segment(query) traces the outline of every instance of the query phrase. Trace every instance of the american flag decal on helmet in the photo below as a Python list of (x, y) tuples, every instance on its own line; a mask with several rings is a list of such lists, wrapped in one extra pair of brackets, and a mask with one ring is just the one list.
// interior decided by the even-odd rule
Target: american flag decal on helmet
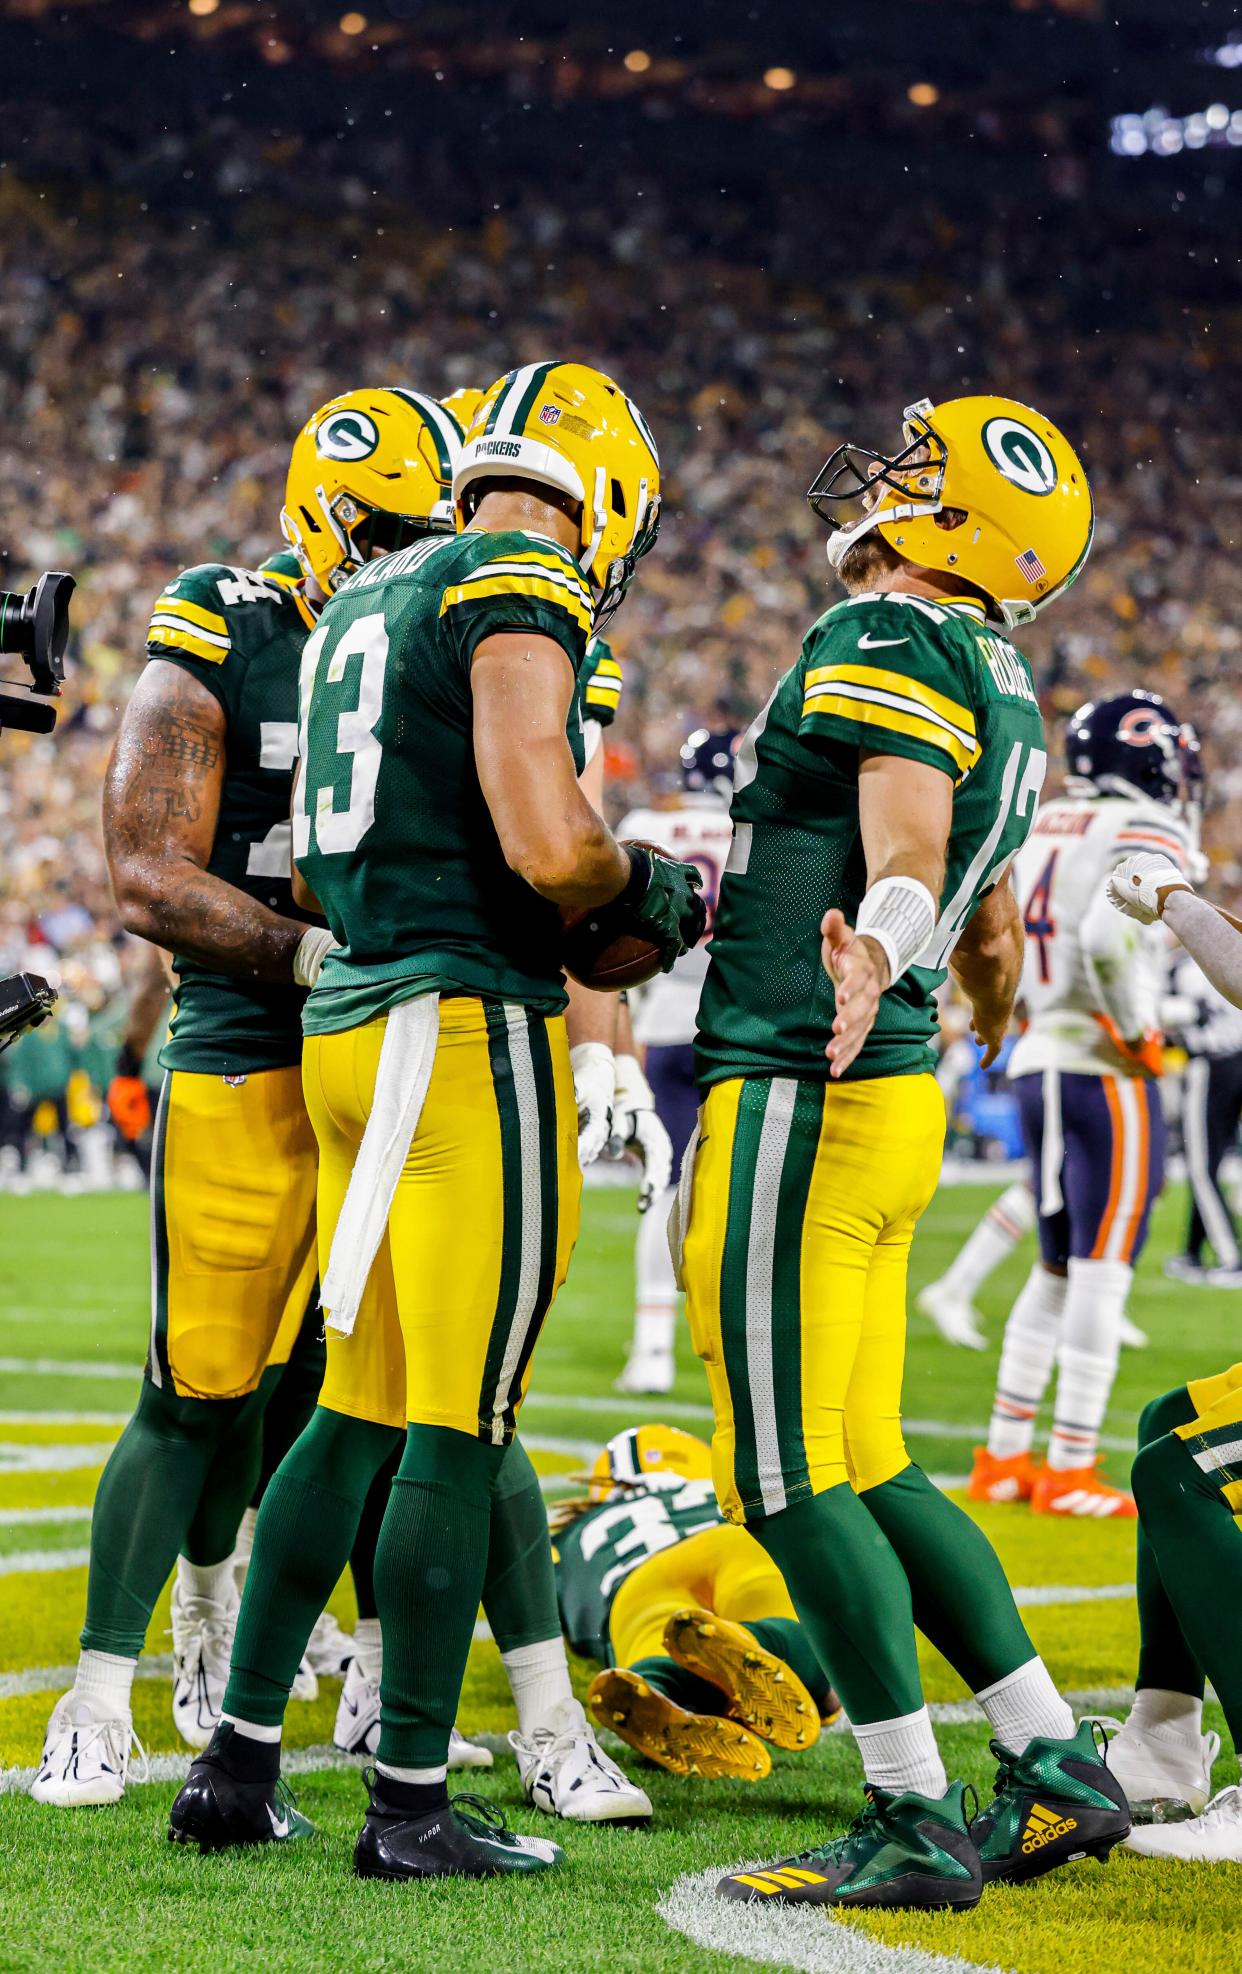
[(1029, 581), (1033, 582), (1046, 576), (1046, 570), (1034, 549), (1028, 549), (1014, 559), (1021, 574)]

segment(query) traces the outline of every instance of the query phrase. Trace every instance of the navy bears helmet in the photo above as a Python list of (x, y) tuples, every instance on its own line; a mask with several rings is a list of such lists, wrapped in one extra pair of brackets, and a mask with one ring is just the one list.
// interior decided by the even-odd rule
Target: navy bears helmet
[(681, 747), (680, 757), (684, 789), (690, 793), (714, 793), (727, 801), (732, 786), (736, 748), (740, 737), (738, 730), (698, 728), (691, 733)]
[(1070, 721), (1067, 738), (1067, 766), (1071, 782), (1084, 782), (1098, 793), (1129, 796), (1140, 795), (1159, 803), (1189, 810), (1201, 800), (1203, 773), (1199, 742), (1193, 726), (1183, 723), (1160, 695), (1140, 688), (1080, 707)]

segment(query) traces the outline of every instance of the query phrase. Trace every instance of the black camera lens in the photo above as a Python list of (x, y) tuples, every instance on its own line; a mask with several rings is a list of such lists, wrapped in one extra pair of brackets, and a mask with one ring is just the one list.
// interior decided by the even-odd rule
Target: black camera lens
[(46, 572), (27, 593), (0, 591), (0, 651), (20, 655), (30, 669), (34, 692), (46, 695), (57, 694), (64, 677), (64, 659), (69, 627), (69, 602), (75, 587), (75, 578), (66, 572)]

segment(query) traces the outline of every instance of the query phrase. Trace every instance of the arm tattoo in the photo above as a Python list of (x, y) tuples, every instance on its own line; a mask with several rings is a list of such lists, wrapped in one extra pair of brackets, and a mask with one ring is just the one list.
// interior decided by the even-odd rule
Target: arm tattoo
[(126, 928), (160, 945), (217, 970), (246, 978), (291, 983), (292, 956), (306, 927), (273, 911), (207, 870), (215, 836), (226, 753), (224, 713), (206, 687), (180, 667), (156, 662), (147, 666), (126, 711), (110, 763), (104, 797), (104, 836), (113, 886)]

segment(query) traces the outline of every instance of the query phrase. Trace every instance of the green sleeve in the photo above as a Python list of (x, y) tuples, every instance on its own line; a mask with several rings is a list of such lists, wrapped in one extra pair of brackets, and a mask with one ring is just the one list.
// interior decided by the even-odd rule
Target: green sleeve
[(214, 695), (229, 718), (234, 715), (245, 672), (245, 655), (238, 647), (234, 613), (246, 582), (260, 590), (259, 578), (221, 565), (202, 565), (185, 571), (168, 585), (154, 604), (147, 637), (147, 656), (172, 663), (191, 674)]
[(803, 696), (799, 734), (814, 743), (862, 748), (917, 760), (938, 769), (957, 783), (980, 757), (969, 656), (958, 620), (938, 607), (918, 601), (871, 598), (837, 607), (811, 629), (802, 652)]
[(442, 595), (439, 617), (467, 671), (479, 644), (487, 637), (503, 631), (532, 631), (551, 638), (566, 651), (576, 676), (580, 673), (591, 633), (593, 604), (589, 587), (570, 555), (556, 544), (541, 537), (512, 533), (487, 536), (487, 555), (473, 566), (457, 573)]
[(585, 659), (579, 679), (582, 701), (583, 716), (606, 728), (612, 725), (616, 719), (624, 682), (621, 666), (605, 640), (594, 636), (587, 646)]

